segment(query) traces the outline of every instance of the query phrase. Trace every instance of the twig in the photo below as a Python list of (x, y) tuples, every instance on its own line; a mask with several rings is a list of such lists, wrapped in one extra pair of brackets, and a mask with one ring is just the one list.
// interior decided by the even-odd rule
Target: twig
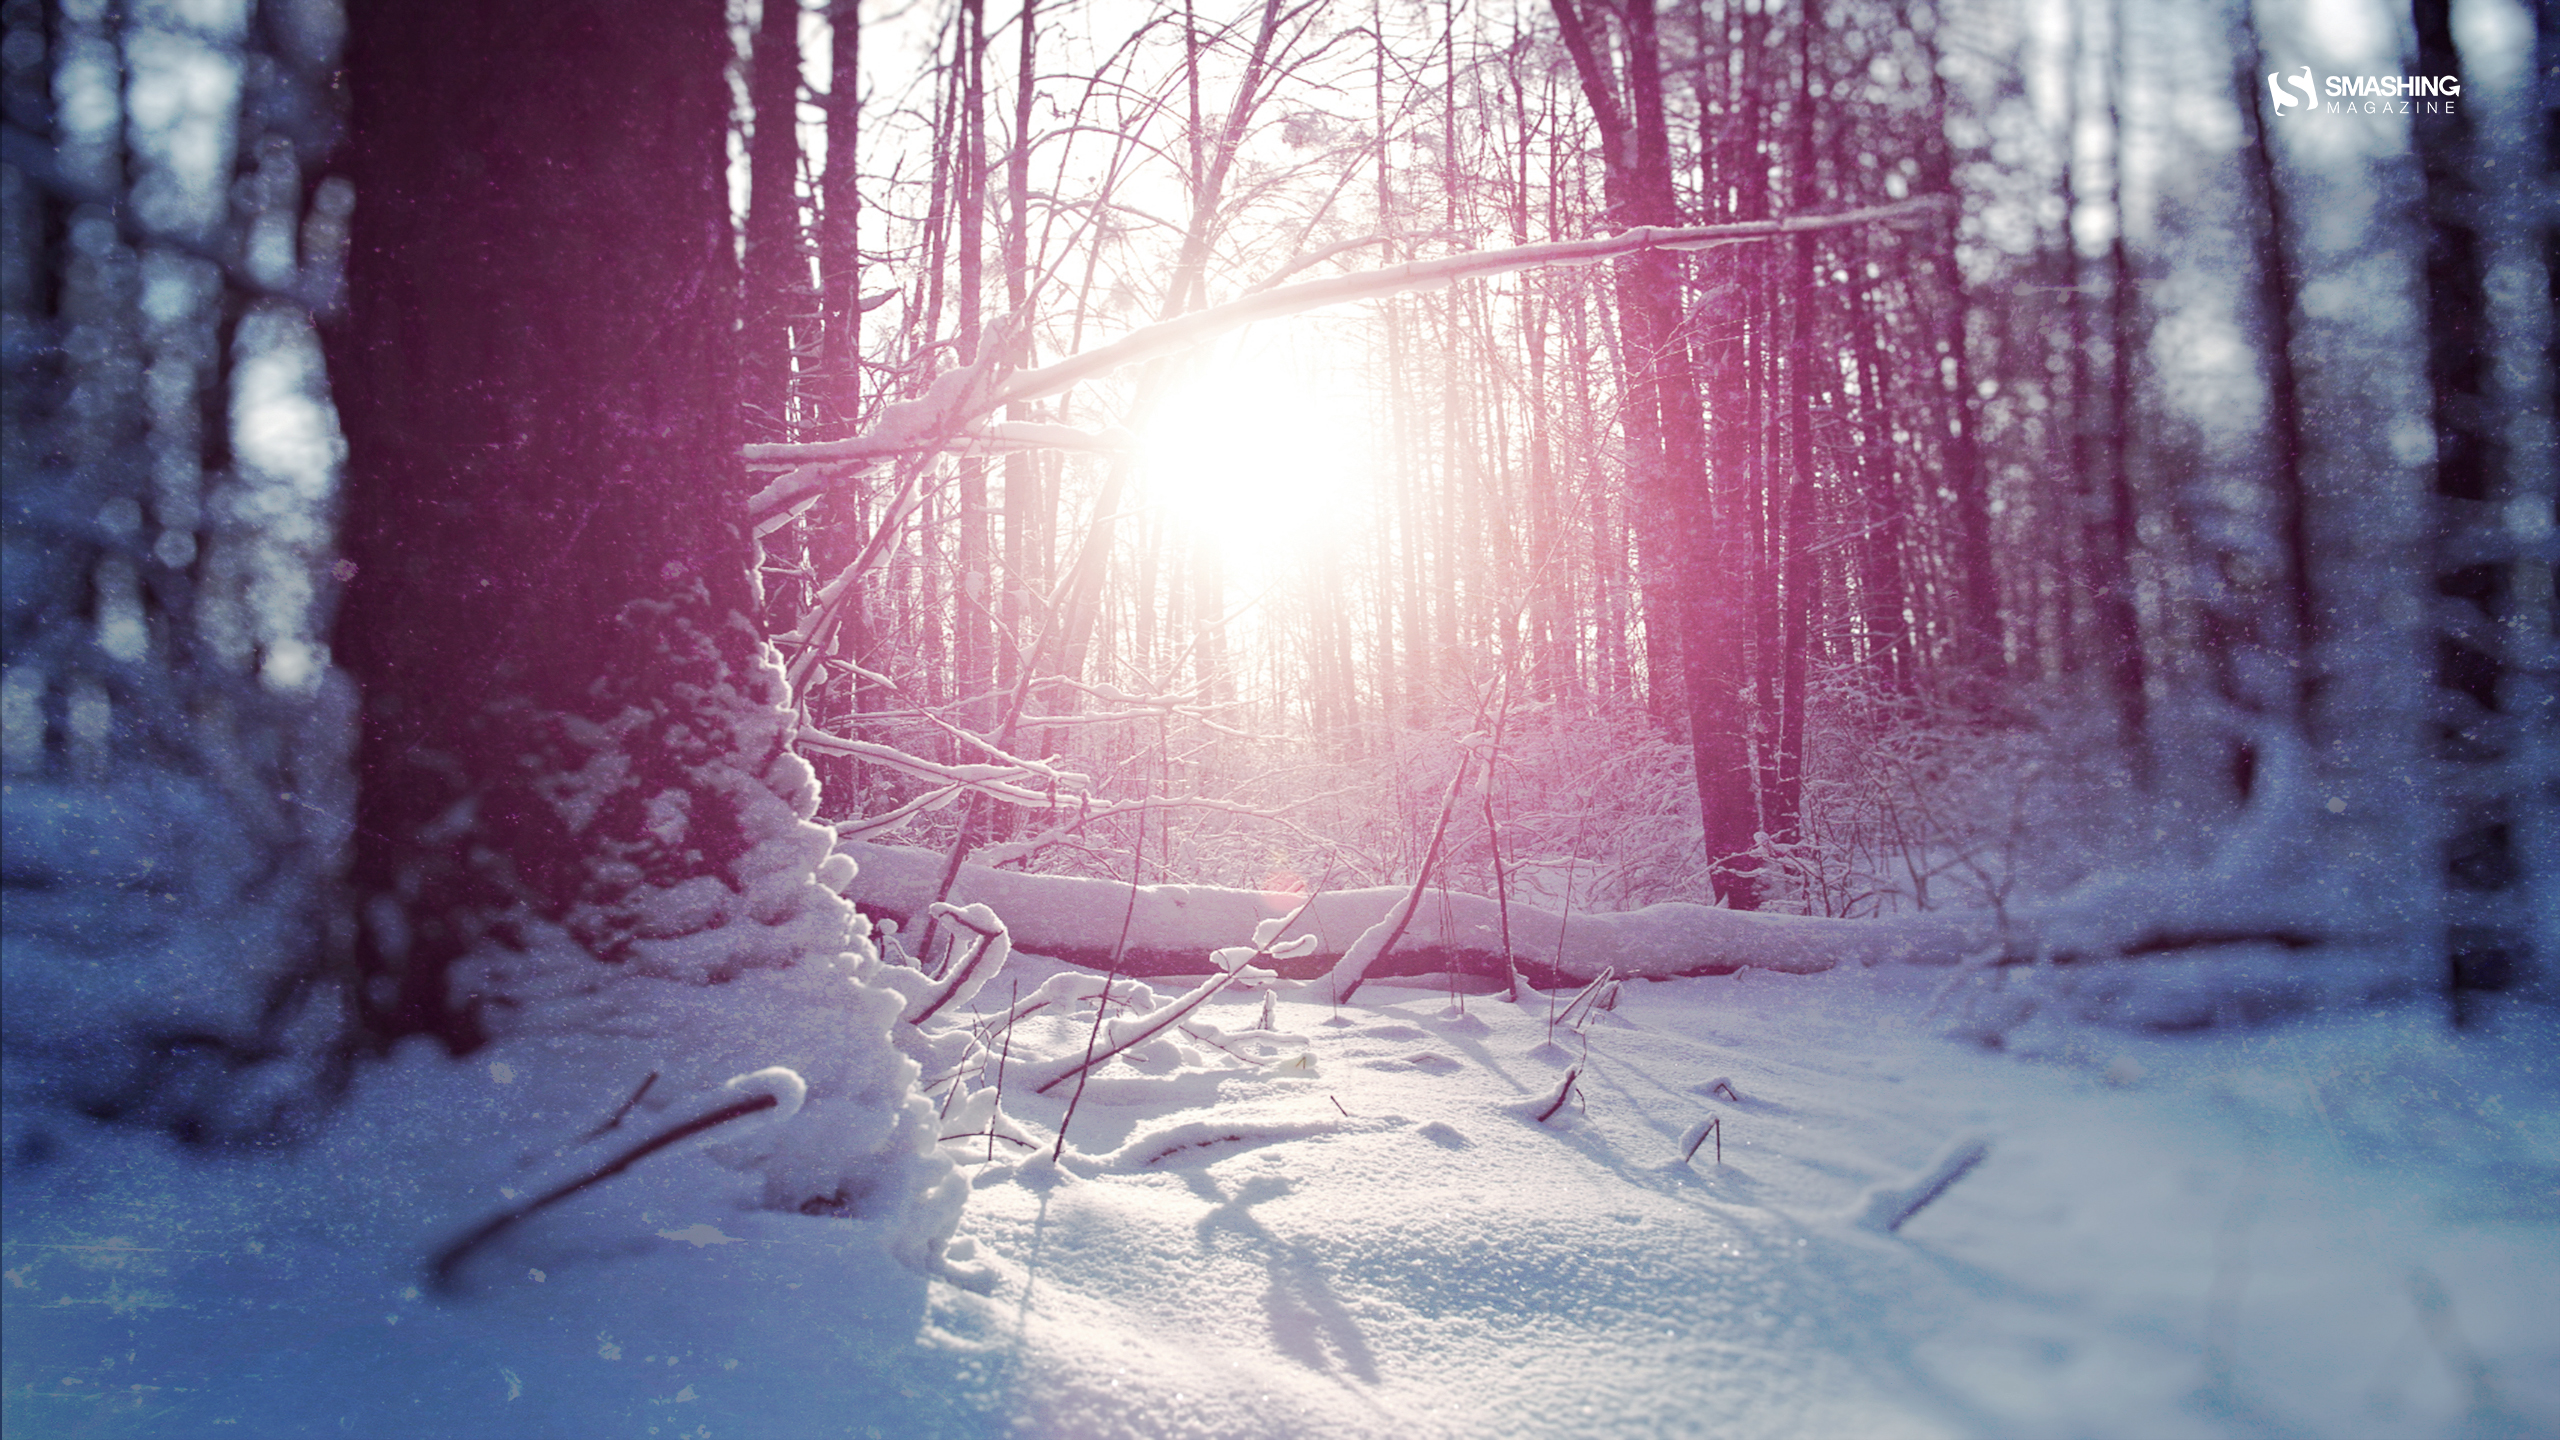
[(1483, 808), (1488, 831), (1488, 844), (1497, 903), (1504, 963), (1510, 989), (1509, 998), (1516, 1006), (1520, 1001), (1522, 982), (1513, 952), (1508, 912), (1508, 892), (1502, 862), (1499, 831), (1494, 803), (1494, 783), (1510, 698), (1509, 674), (1506, 669), (1502, 682), (1502, 700), (1498, 709), (1482, 787)]
[(1721, 1166), (1721, 1115), (1710, 1117), (1708, 1121), (1694, 1130), (1683, 1154), (1684, 1163), (1691, 1161), (1697, 1149), (1711, 1137), (1715, 1140), (1715, 1163)]
[[(960, 992), (985, 957), (994, 952), (998, 941), (1009, 939), (1001, 919), (990, 929), (980, 927), (959, 907), (938, 901), (927, 908), (931, 919), (949, 918), (953, 924), (971, 932), (976, 939), (965, 957), (952, 965), (938, 993), (909, 1019), (909, 1023), (921, 1026)], [(1009, 955), (1009, 942), (1004, 951)]]
[(1060, 1124), (1052, 1156), (1053, 1164), (1061, 1160), (1068, 1133), (1093, 1064), (1093, 1055), (1106, 1009), (1111, 986), (1123, 957), (1137, 899), (1138, 889), (1143, 876), (1146, 810), (1139, 810), (1137, 835), (1133, 848), (1131, 888), (1121, 930), (1112, 950), (1102, 995), (1097, 1001), (1093, 1022), (1086, 1045), (1084, 1062), (1077, 1072), (1077, 1084)]
[[(999, 1052), (995, 1090), (995, 1099), (992, 1116), (1000, 1117), (1002, 1113), (1003, 1084), (1006, 1063), (1009, 1058), (1010, 1038), (1015, 1018), (1015, 1011), (1019, 1004), (1019, 976), (1011, 981), (1011, 994), (1001, 1048)], [(987, 1158), (991, 1163), (993, 1148), (995, 1119), (991, 1117)]]
[(1193, 1040), (1253, 1066), (1260, 1067), (1271, 1063), (1264, 1059), (1246, 1055), (1212, 1038), (1192, 1029), (1187, 1023), (1176, 1027), (1183, 1034)]
[(1906, 1187), (1880, 1187), (1871, 1192), (1860, 1223), (1866, 1228), (1892, 1234), (1949, 1189), (1988, 1155), (1988, 1141), (1977, 1138), (1963, 1141), (1950, 1148), (1926, 1173)]
[[(1559, 924), (1554, 969), (1560, 978), (1563, 972), (1565, 938), (1569, 924), (1573, 881), (1582, 845), (1587, 838), (1590, 816), (1586, 808), (1577, 824), (1577, 834), (1573, 850), (1569, 856), (1559, 911)], [(1550, 1012), (1548, 1019), (1548, 1034), (1550, 1041), (1556, 1018), (1555, 990), (1549, 990)]]
[[(1564, 1007), (1560, 1016), (1551, 1017), (1549, 1027), (1549, 1040), (1557, 1024), (1571, 1024), (1575, 1010), (1582, 1007), (1602, 986), (1614, 977), (1614, 967), (1604, 966), (1600, 972), (1578, 992)], [(1587, 1022), (1588, 1016), (1587, 1009), (1584, 1016)]]
[(438, 1254), (430, 1263), (430, 1280), (437, 1289), (450, 1289), (456, 1269), (471, 1253), (512, 1226), (557, 1203), (621, 1173), (648, 1156), (677, 1143), (743, 1117), (777, 1107), (780, 1098), (768, 1091), (741, 1099), (647, 1139), (580, 1178), (562, 1184), (531, 1201), (498, 1214)]
[(991, 1162), (994, 1142), (1000, 1140), (1030, 1149), (1036, 1149), (1036, 1143), (994, 1130), (992, 1126), (986, 1131), (940, 1135), (939, 1141), (946, 1142), (964, 1139), (985, 1137), (988, 1141), (986, 1162)]
[(1470, 757), (1461, 750), (1457, 771), (1452, 780), (1421, 867), (1384, 940), (1346, 985), (1334, 985), (1336, 1005), (1356, 994), (1369, 969), (1383, 961), (1408, 928), (1439, 859), (1457, 798), (1466, 776)]
[(1558, 1111), (1573, 1092), (1580, 1070), (1578, 1066), (1567, 1071), (1557, 1091), (1548, 1104), (1534, 1119), (1538, 1123), (1544, 1123)]
[(1161, 1019), (1097, 1054), (1090, 1036), (1086, 1055), (1073, 1071), (1056, 1075), (1037, 1087), (1037, 1093), (1046, 1093), (1072, 1075), (1078, 1078), (1078, 1095), (1082, 1092), (1084, 1078), (1095, 1068), (1175, 1027), (1180, 1020), (1212, 997), (1255, 961), (1270, 958), (1272, 949), (1293, 923), (1315, 902), (1313, 894), (1279, 926), (1270, 939), (1240, 957), (1229, 969), (1198, 986), (1194, 991), (1164, 1007)]
[(649, 1090), (659, 1076), (659, 1072), (652, 1070), (643, 1079), (632, 1093), (613, 1114), (581, 1138), (581, 1142), (593, 1140), (618, 1127)]

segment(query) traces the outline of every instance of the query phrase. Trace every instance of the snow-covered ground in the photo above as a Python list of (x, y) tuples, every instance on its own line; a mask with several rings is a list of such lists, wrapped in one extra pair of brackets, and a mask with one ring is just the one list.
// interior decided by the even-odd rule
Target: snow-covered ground
[[(752, 1211), (734, 1173), (682, 1149), (656, 1156), (487, 1246), (450, 1299), (425, 1284), (423, 1257), (502, 1202), (527, 1076), (411, 1055), (368, 1079), (339, 1135), (288, 1159), (194, 1163), (134, 1136), (85, 1135), (46, 1165), (13, 1164), (7, 1195), (5, 1424), (13, 1435), (902, 1436), (963, 1435), (2471, 1436), (2560, 1434), (2560, 1052), (2542, 1012), (2517, 1009), (2457, 1041), (2423, 1004), (2170, 1038), (2049, 1025), (1996, 1054), (1952, 1039), (1929, 1003), (1947, 972), (1890, 968), (1630, 984), (1615, 1011), (1549, 1034), (1544, 996), (1528, 1006), (1375, 982), (1341, 1010), (1283, 993), (1264, 1032), (1258, 994), (1223, 996), (1203, 1010), (1233, 1055), (1182, 1036), (1094, 1074), (1062, 1164), (983, 1137), (947, 1143), (976, 1179), (953, 1260), (932, 1282), (896, 1266), (863, 1223)], [(1988, 1154), (1893, 1234), (1861, 1221), (1878, 1189), (1906, 1188), (1968, 1138)], [(1090, 1022), (1068, 1012), (1015, 1027), (1014, 1063), (1080, 1052)], [(1029, 1136), (1056, 1125), (1073, 1084), (1005, 1096)], [(980, 1001), (1037, 985), (1047, 963), (1021, 955)], [(1544, 1124), (1535, 1119), (1574, 1068), (1577, 1093)], [(1716, 1137), (1683, 1163), (1681, 1142), (1712, 1117)]]

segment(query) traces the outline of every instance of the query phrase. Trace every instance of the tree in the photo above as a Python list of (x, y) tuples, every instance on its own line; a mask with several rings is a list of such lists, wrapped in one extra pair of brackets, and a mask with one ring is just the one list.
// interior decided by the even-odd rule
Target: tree
[(798, 0), (764, 0), (757, 23), (750, 62), (750, 88), (754, 124), (748, 142), (749, 190), (742, 259), (744, 301), (739, 348), (742, 403), (749, 430), (761, 438), (788, 439), (793, 434), (794, 347), (811, 340), (805, 320), (797, 337), (793, 330), (808, 282), (796, 191), (800, 157), (797, 114), (801, 77)]
[[(1676, 664), (1716, 893), (1740, 909), (1757, 905), (1758, 885), (1736, 860), (1752, 850), (1754, 829), (1745, 734), (1740, 715), (1742, 613), (1733, 581), (1731, 498), (1738, 476), (1708, 471), (1703, 410), (1684, 320), (1680, 265), (1669, 252), (1645, 252), (1622, 264), (1618, 294), (1625, 376), (1621, 407), (1639, 502), (1671, 518), (1667, 555), (1647, 559), (1647, 602), (1655, 617), (1672, 620), (1679, 648), (1656, 644), (1648, 660), (1652, 693), (1664, 696)], [(1626, 228), (1678, 223), (1653, 0), (1637, 0), (1618, 13), (1626, 33), (1623, 78), (1604, 61), (1600, 36), (1570, 0), (1553, 0), (1552, 8), (1601, 134), (1611, 217)], [(1714, 487), (1728, 497), (1720, 517)]]
[[(838, 894), (852, 876), (814, 814), (815, 776), (787, 744), (793, 723), (780, 671), (754, 628), (734, 390), (735, 269), (723, 174), (725, 35), (718, 6), (686, 0), (517, 7), (386, 0), (353, 11), (347, 68), (356, 104), (344, 164), (366, 206), (349, 261), (349, 312), (328, 346), (348, 447), (344, 552), (351, 567), (335, 649), (364, 692), (353, 883), (363, 924), (358, 963), (366, 1033), (375, 1043), (426, 1033), (454, 1051), (526, 1036), (609, 1074), (674, 1067), (698, 1083), (779, 1061), (808, 1080), (799, 1146), (765, 1162), (769, 1205), (888, 1215), (910, 1260), (924, 1264), (957, 1217), (956, 1181), (918, 1137), (932, 1121), (884, 1034), (895, 1000), (867, 986), (866, 927)], [(670, 1040), (707, 1023), (683, 1062), (648, 1059)], [(625, 1054), (596, 1027), (637, 1035), (646, 1051)], [(707, 1011), (686, 997), (703, 986), (729, 987)]]
[[(2532, 778), (2538, 757), (2549, 763), (2552, 679), (2519, 662), (2538, 644), (2547, 656), (2553, 632), (2551, 564), (2529, 560), (2524, 535), (2552, 532), (2553, 501), (2517, 483), (2498, 405), (2498, 333), (2487, 285), (2487, 259), (2493, 238), (2474, 126), (2462, 105), (2421, 105), (2411, 127), (2423, 185), (2425, 230), (2420, 268), (2426, 309), (2426, 377), (2435, 447), (2432, 484), (2434, 703), (2429, 750), (2456, 779), (2442, 842), (2447, 904), (2443, 982), (2457, 1026), (2470, 1019), (2473, 992), (2505, 989), (2523, 979), (2538, 957), (2529, 913), (2539, 878), (2547, 945), (2553, 796)], [(2464, 73), (2445, 0), (2415, 0), (2412, 6), (2419, 73), (2436, 77)], [(2560, 265), (2560, 248), (2545, 229), (2545, 264)], [(2541, 868), (2526, 864), (2537, 847), (2546, 849)]]

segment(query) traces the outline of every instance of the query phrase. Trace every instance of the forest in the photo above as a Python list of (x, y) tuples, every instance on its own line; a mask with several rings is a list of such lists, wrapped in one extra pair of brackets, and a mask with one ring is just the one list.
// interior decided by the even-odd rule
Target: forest
[[(2560, 1111), (2547, 1037), (2560, 946), (2560, 87), (2551, 8), (2511, 0), (6, 0), (5, 323), (6, 1156), (12, 1423), (186, 1435), (259, 1414), (381, 1433), (524, 1433), (536, 1354), (641, 1353), (630, 1296), (678, 1296), (668, 1367), (755, 1332), (765, 1376), (695, 1413), (770, 1433), (2529, 1433), (2560, 1414), (2560, 1360), (2517, 1297), (2560, 1272), (2548, 1118)], [(1394, 1279), (1399, 1218), (1539, 1176), (1414, 1254), (1464, 1249), (1476, 1226), (1686, 1336), (1688, 1291), (1755, 1296), (1785, 1380), (1757, 1402), (1728, 1360), (1620, 1347), (1629, 1358), (1475, 1409), (1464, 1378), (1516, 1367), (1563, 1293)], [(2016, 1409), (1997, 1347), (1936, 1370), (1911, 1311), (1933, 1243), (1982, 1275), (2095, 1254), (2071, 1235), (2125, 1234), (2039, 1344), (2099, 1357)], [(2418, 1218), (2399, 1270), (2319, 1260), (2331, 1297), (2243, 1320), (2241, 1244), (2278, 1193), (2383, 1227), (2385, 1201), (2356, 1188), (2377, 1155), (2491, 1201)], [(2188, 1173), (2148, 1218), (2076, 1219), (2026, 1257), (1985, 1258), (2077, 1169), (2190, 1143), (2140, 1127), (2204, 1109)], [(1232, 1294), (1181, 1271), (1207, 1334), (1252, 1293), (1269, 1331), (1187, 1359), (1120, 1268), (1166, 1251), (1252, 1255)], [(414, 1339), (276, 1376), (276, 1338), (389, 1302)], [(1749, 1257), (1683, 1280), (1586, 1227), (1613, 1207)], [(228, 1360), (169, 1359), (175, 1325), (316, 1296)], [(619, 1380), (564, 1382), (547, 1424), (675, 1424)], [(2363, 1412), (2319, 1408), (2360, 1346), (2426, 1357)], [(2193, 1240), (2197, 1318), (2155, 1322), (2128, 1279)], [(841, 1265), (842, 1313), (743, 1299)], [(2267, 1110), (2251, 1047), (2277, 1046), (2313, 1099)], [(2201, 1366), (2161, 1409), (2113, 1409), (2144, 1367)], [(2399, 1331), (2373, 1338), (2323, 1316), (2383, 1285)], [(470, 1383), (454, 1432), (382, 1406)], [(2016, 1290), (1966, 1312), (1983, 1334), (2046, 1323)], [(1919, 1376), (1821, 1408), (1826, 1367)], [(1053, 1226), (1107, 1236), (1111, 1263), (1046, 1260)], [(2277, 1360), (2250, 1341), (2311, 1325), (2326, 1360)], [(1916, 1112), (1875, 1077), (1934, 1075), (1941, 1109)], [(1501, 1317), (1478, 1349), (1412, 1318)], [(119, 1347), (149, 1381), (100, 1400)], [(1302, 1231), (1247, 1208), (1298, 1190)]]

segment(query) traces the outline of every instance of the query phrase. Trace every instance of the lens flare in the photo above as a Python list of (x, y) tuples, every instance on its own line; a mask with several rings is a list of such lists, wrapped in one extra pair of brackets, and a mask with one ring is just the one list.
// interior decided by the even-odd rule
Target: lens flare
[(1174, 382), (1142, 435), (1142, 466), (1150, 502), (1165, 506), (1191, 534), (1215, 540), (1234, 579), (1272, 572), (1359, 522), (1358, 502), (1367, 481), (1369, 414), (1352, 375), (1329, 363), (1333, 355), (1320, 332), (1247, 336), (1217, 349)]

